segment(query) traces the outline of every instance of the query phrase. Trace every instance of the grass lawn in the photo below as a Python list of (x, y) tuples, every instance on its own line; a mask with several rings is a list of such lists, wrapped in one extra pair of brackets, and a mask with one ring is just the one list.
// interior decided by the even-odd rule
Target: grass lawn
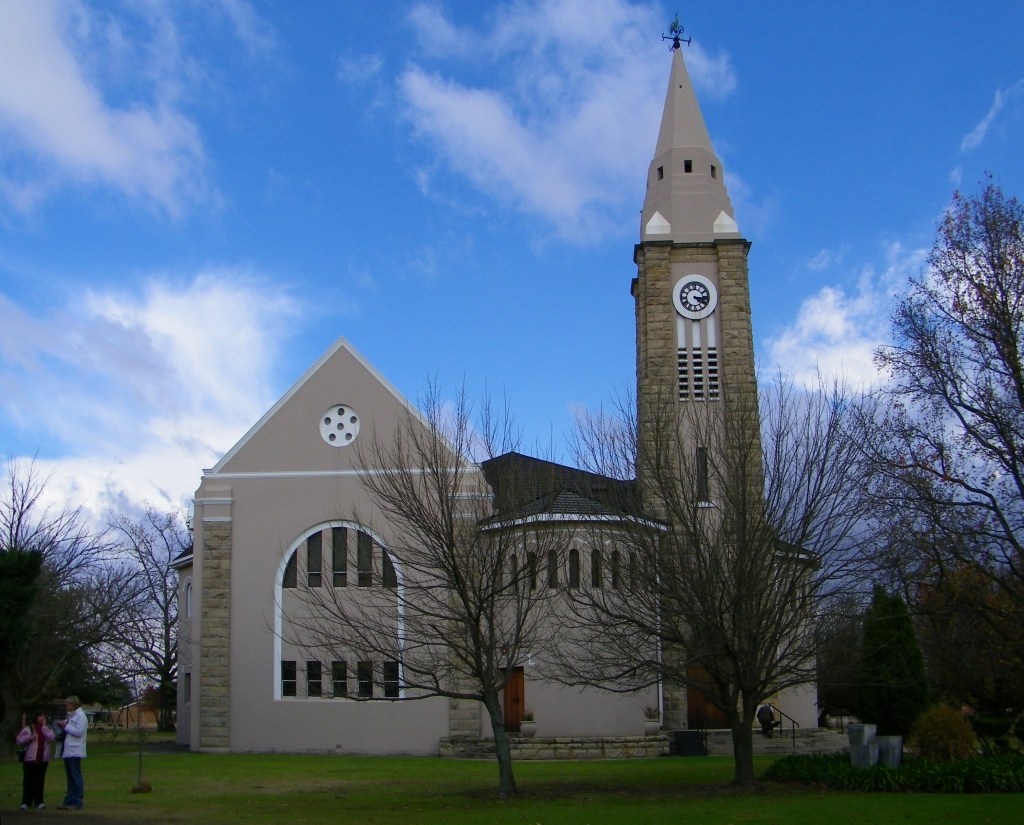
[[(857, 794), (800, 790), (768, 784), (753, 792), (736, 792), (727, 787), (732, 773), (731, 758), (704, 757), (588, 762), (518, 763), (515, 769), (521, 795), (513, 800), (497, 800), (497, 766), (492, 762), (444, 760), (436, 758), (276, 755), (220, 755), (156, 752), (144, 755), (143, 776), (154, 786), (151, 794), (130, 794), (137, 772), (137, 756), (130, 742), (91, 742), (84, 765), (87, 815), (68, 813), (61, 820), (158, 825), (166, 823), (360, 823), (444, 823), (448, 825), (494, 823), (563, 824), (686, 823), (874, 825), (928, 823), (1019, 823), (1024, 794), (988, 795)], [(0, 762), (0, 813), (5, 823), (20, 803), (20, 765), (12, 759)], [(47, 783), (47, 801), (52, 810), (63, 796), (64, 778), (60, 762), (52, 764)], [(40, 821), (40, 814), (28, 813), (11, 821)]]

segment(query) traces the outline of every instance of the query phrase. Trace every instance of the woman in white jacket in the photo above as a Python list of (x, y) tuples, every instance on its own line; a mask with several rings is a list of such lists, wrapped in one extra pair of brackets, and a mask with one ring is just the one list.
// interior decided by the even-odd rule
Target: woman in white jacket
[(84, 784), (81, 763), (86, 756), (86, 739), (88, 724), (88, 719), (77, 696), (71, 695), (66, 701), (68, 718), (57, 722), (65, 734), (62, 753), (67, 781), (67, 792), (64, 800), (57, 810), (81, 809), (84, 803)]
[(27, 810), (34, 807), (40, 810), (45, 809), (44, 796), (45, 776), (51, 756), (51, 744), (55, 738), (53, 731), (46, 723), (45, 711), (38, 710), (32, 719), (17, 735), (16, 742), (23, 750), (23, 792), (20, 810)]

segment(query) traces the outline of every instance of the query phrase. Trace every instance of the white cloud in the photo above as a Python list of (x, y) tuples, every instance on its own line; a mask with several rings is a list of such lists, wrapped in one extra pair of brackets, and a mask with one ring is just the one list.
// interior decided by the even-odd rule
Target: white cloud
[(54, 472), (50, 485), (67, 500), (82, 501), (97, 515), (113, 501), (147, 502), (174, 508), (189, 498), (197, 484), (201, 468), (211, 466), (267, 409), (279, 393), (272, 376), (282, 344), (299, 308), (287, 293), (241, 271), (206, 270), (182, 286), (156, 278), (149, 280), (142, 294), (102, 293), (68, 296), (67, 307), (45, 317), (33, 317), (0, 294), (0, 394), (4, 399), (4, 414), (22, 428), (31, 428), (49, 443), (57, 443), (66, 457), (57, 462), (39, 462), (42, 470)]
[(336, 76), (339, 82), (348, 85), (361, 85), (366, 83), (379, 75), (384, 65), (384, 59), (378, 54), (363, 54), (361, 55), (343, 55), (338, 59), (336, 69)]
[(907, 249), (897, 242), (886, 248), (884, 269), (879, 273), (871, 266), (865, 267), (857, 277), (855, 290), (850, 291), (835, 285), (825, 286), (802, 302), (792, 323), (781, 332), (767, 339), (765, 346), (770, 369), (777, 368), (801, 385), (814, 387), (818, 375), (846, 380), (855, 386), (869, 386), (881, 380), (873, 362), (873, 355), (879, 346), (889, 342), (891, 309), (894, 295), (903, 289), (908, 276), (919, 274), (926, 256), (925, 249)]
[(996, 118), (1009, 100), (1024, 91), (1024, 78), (1005, 90), (997, 89), (995, 93), (993, 102), (988, 111), (973, 129), (961, 140), (961, 151), (968, 152), (978, 147), (983, 142)]
[[(668, 51), (651, 47), (651, 33), (663, 28), (662, 13), (653, 7), (612, 0), (537, 0), (501, 6), (483, 30), (460, 29), (435, 5), (417, 4), (408, 19), (419, 33), (422, 60), (442, 58), (473, 70), (472, 82), (413, 63), (398, 78), (399, 98), (413, 127), (442, 157), (445, 165), (482, 192), (504, 204), (547, 220), (553, 231), (565, 237), (586, 238), (603, 231), (621, 230), (624, 209), (634, 209), (638, 198), (636, 170), (648, 162), (655, 143), (669, 68)], [(710, 55), (695, 44), (686, 55), (694, 82), (707, 97), (724, 97), (737, 86), (728, 54)], [(429, 180), (436, 190), (436, 172)]]
[[(190, 66), (177, 52), (177, 34), (168, 18), (149, 6), (149, 44), (128, 55), (127, 39), (116, 22), (80, 2), (0, 0), (0, 170), (0, 189), (14, 208), (31, 208), (62, 183), (108, 186), (155, 204), (171, 216), (179, 215), (187, 203), (211, 197), (205, 178), (204, 148), (195, 124), (180, 109), (176, 98)], [(131, 103), (119, 106), (110, 102), (111, 93), (100, 81), (146, 84), (145, 96), (131, 95)]]

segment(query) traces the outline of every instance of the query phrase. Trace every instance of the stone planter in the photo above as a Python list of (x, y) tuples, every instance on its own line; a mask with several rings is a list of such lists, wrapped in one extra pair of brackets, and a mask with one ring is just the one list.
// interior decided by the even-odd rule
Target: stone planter
[(852, 724), (847, 727), (851, 765), (857, 768), (869, 768), (878, 763), (879, 747), (876, 741), (876, 724)]
[(851, 747), (870, 744), (875, 741), (876, 728), (876, 724), (849, 724), (847, 727), (848, 740)]
[(893, 768), (899, 768), (902, 763), (903, 737), (896, 735), (888, 736), (877, 736), (875, 741), (878, 746), (878, 763)]
[(645, 720), (644, 725), (644, 736), (650, 736), (657, 735), (661, 729), (661, 722), (658, 720)]
[(531, 720), (532, 721), (522, 721), (521, 724), (520, 733), (523, 737), (532, 738), (536, 735), (536, 722)]

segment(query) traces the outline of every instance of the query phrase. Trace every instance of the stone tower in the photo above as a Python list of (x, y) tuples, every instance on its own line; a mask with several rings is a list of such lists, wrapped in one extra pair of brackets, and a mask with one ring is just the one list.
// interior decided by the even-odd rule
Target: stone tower
[[(698, 504), (713, 508), (715, 480), (709, 480), (709, 464), (714, 464), (723, 424), (731, 416), (756, 414), (756, 393), (747, 261), (750, 244), (739, 233), (720, 160), (714, 152), (678, 43), (672, 54), (672, 67), (656, 149), (649, 169), (638, 243), (633, 257), (638, 271), (631, 290), (635, 300), (637, 347), (637, 408), (641, 435), (637, 472), (642, 490), (655, 453), (661, 461), (674, 450), (682, 479), (690, 475)], [(665, 690), (665, 727), (684, 728), (687, 720), (685, 691)], [(655, 423), (670, 420), (674, 436), (669, 443), (663, 432), (654, 437)], [(647, 500), (644, 507), (658, 515), (659, 502)], [(759, 444), (755, 460), (760, 465)]]

